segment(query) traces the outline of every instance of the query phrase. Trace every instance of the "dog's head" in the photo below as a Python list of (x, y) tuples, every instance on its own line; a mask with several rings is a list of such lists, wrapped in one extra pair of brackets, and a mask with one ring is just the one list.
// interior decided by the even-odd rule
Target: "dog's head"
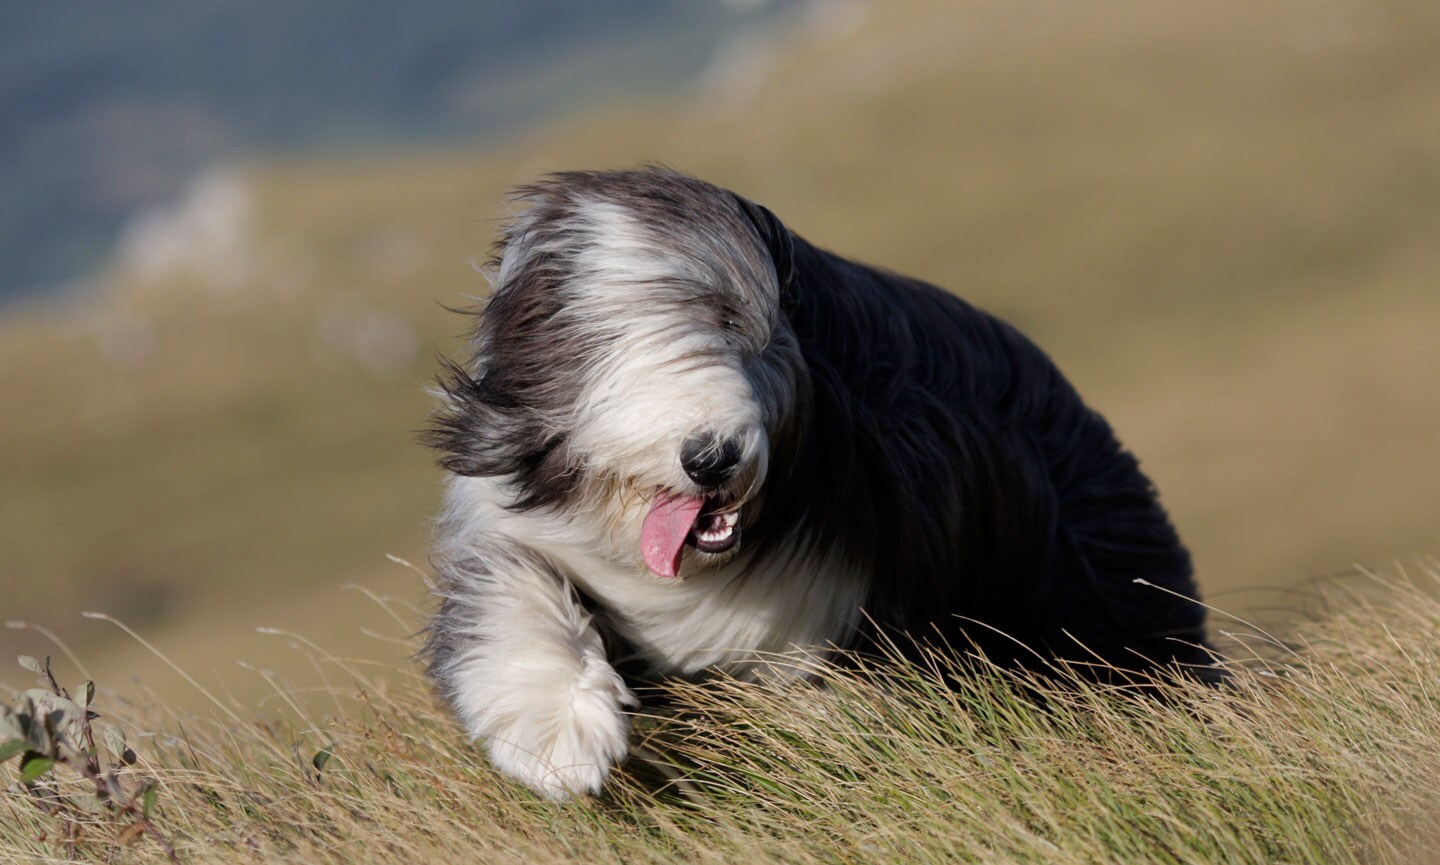
[(477, 320), (471, 363), (453, 368), (444, 384), (447, 400), (427, 439), (446, 453), (441, 462), (454, 474), (496, 478), (507, 492), (506, 508), (522, 511), (544, 510), (566, 523), (572, 536), (610, 560), (665, 578), (694, 574), (736, 555), (745, 530), (754, 520), (775, 458), (797, 434), (809, 383), (786, 312), (793, 274), (790, 233), (768, 210), (702, 181), (663, 170), (558, 174), (516, 192), (524, 210), (506, 224), (491, 264), (494, 294)]

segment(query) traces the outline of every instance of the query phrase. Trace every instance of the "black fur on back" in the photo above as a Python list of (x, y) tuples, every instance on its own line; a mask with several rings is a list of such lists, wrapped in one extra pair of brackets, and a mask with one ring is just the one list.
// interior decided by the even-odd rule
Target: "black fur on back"
[(1176, 661), (1202, 667), (1202, 678), (1214, 674), (1191, 562), (1152, 485), (1100, 415), (1089, 409), (1043, 351), (1008, 324), (924, 282), (853, 263), (791, 238), (798, 276), (788, 313), (811, 379), (810, 431), (789, 456), (794, 465), (783, 483), (769, 489), (762, 521), (780, 526), (806, 524), (823, 543), (839, 544), (874, 574), (866, 611), (878, 627), (980, 648), (994, 661), (1025, 661), (1034, 650), (1083, 662), (1102, 660), (1128, 670)]

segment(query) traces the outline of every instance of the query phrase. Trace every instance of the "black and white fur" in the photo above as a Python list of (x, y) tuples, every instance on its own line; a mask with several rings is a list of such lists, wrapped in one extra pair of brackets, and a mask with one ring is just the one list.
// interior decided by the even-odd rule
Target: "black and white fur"
[[(710, 184), (665, 169), (555, 174), (517, 193), (526, 208), (505, 226), (493, 267), (494, 295), (476, 321), (472, 358), (445, 378), (445, 402), (428, 436), (452, 476), (434, 550), (442, 601), (428, 632), (429, 673), (471, 737), (483, 740), (494, 765), (551, 799), (597, 791), (627, 751), (627, 709), (637, 702), (617, 665), (656, 676), (692, 676), (715, 667), (751, 678), (786, 670), (772, 656), (866, 646), (880, 629), (977, 647), (1001, 663), (1023, 660), (1017, 641), (1047, 655), (1112, 663), (1130, 669), (1210, 663), (1189, 557), (1136, 462), (1042, 352), (1011, 326), (928, 284), (846, 260), (805, 243), (762, 207)], [(738, 527), (696, 522), (674, 579), (655, 575), (640, 551), (646, 516), (668, 495), (705, 499), (706, 512), (738, 514)]]

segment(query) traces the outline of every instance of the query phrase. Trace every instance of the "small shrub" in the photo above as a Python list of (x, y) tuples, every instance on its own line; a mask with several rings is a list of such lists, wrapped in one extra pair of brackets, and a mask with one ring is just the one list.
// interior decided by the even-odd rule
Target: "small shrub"
[[(86, 680), (73, 696), (53, 676), (48, 655), (43, 662), (27, 654), (18, 657), (20, 666), (42, 678), (45, 687), (30, 688), (18, 696), (14, 707), (0, 703), (0, 763), (14, 762), (19, 778), (10, 791), (23, 793), (40, 811), (58, 821), (65, 845), (73, 851), (87, 831), (103, 825), (113, 832), (116, 844), (127, 847), (148, 836), (162, 847), (170, 861), (178, 862), (174, 849), (152, 820), (158, 792), (155, 782), (133, 771), (137, 758), (120, 727), (112, 723), (94, 724), (101, 716), (93, 710), (95, 684)], [(96, 744), (97, 729), (104, 749)]]

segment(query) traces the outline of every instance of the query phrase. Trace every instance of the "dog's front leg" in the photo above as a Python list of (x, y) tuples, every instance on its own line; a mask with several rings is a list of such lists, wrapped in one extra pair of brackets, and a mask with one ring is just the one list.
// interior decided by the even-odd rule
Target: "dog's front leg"
[(580, 606), (568, 581), (537, 553), (508, 545), (478, 551), (440, 563), (442, 604), (431, 625), (429, 638), (430, 672), (473, 739), (483, 739), (493, 765), (549, 799), (560, 800), (575, 794), (599, 792), (611, 768), (626, 755), (630, 723), (623, 709), (637, 702), (606, 658), (603, 643), (590, 615)]

